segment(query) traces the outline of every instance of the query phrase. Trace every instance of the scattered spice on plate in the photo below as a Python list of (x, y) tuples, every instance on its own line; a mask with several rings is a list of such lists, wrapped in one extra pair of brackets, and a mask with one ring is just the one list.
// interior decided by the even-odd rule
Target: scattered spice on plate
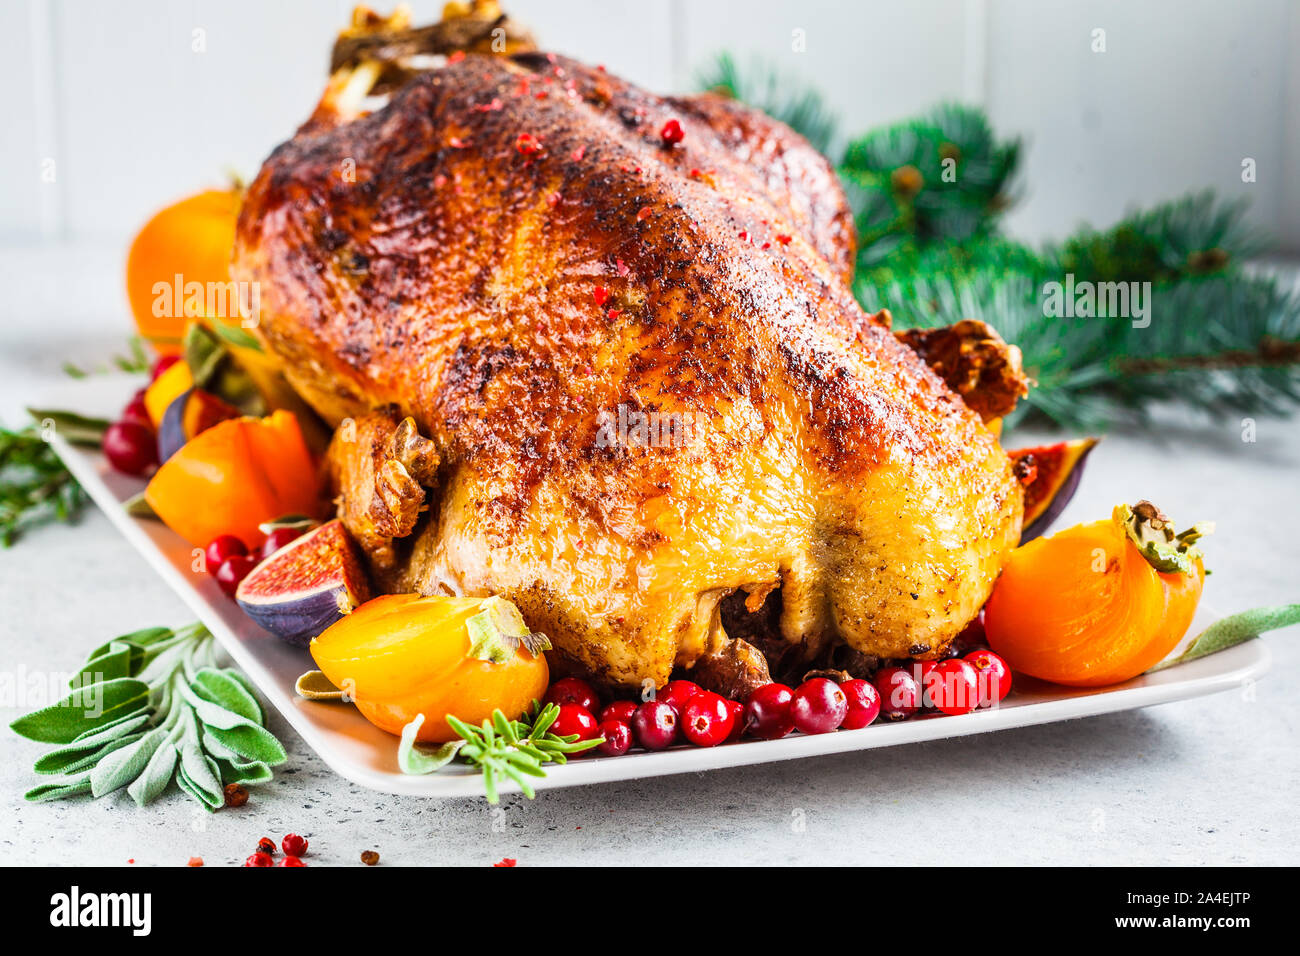
[(223, 789), (225, 807), (234, 808), (242, 806), (247, 802), (249, 794), (246, 788), (239, 784), (227, 784)]
[(379, 861), (380, 857), (378, 852), (371, 850), (365, 850), (360, 855), (361, 862), (368, 866), (375, 866)]

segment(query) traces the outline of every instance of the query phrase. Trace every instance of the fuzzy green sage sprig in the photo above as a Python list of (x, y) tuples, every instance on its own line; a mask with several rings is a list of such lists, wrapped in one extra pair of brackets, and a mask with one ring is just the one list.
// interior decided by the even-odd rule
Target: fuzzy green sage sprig
[(403, 729), (398, 756), (400, 768), (406, 773), (421, 774), (433, 772), (458, 758), (477, 768), (482, 774), (486, 798), (491, 805), (499, 802), (498, 782), (503, 778), (513, 780), (529, 800), (536, 795), (529, 778), (545, 777), (544, 763), (565, 764), (569, 755), (592, 749), (602, 743), (604, 737), (580, 741), (578, 735), (559, 736), (549, 730), (559, 714), (559, 706), (534, 702), (520, 720), (510, 720), (499, 708), (477, 728), (450, 715), (446, 717), (448, 724), (461, 738), (433, 749), (419, 748), (415, 742), (417, 733), (424, 720), (422, 713)]
[(271, 767), (283, 763), (287, 755), (281, 743), (265, 727), (265, 716), (248, 680), (236, 670), (217, 667), (214, 639), (203, 625), (196, 623), (179, 629), (149, 628), (115, 638), (94, 649), (69, 683), (71, 691), (63, 700), (12, 721), (11, 729), (25, 738), (58, 746), (36, 761), (34, 771), (54, 778), (24, 794), (28, 801), (44, 801), (87, 794), (97, 798), (124, 788), (141, 807), (161, 795), (174, 779), (179, 789), (210, 811), (224, 806), (226, 784), (256, 784), (271, 779)]

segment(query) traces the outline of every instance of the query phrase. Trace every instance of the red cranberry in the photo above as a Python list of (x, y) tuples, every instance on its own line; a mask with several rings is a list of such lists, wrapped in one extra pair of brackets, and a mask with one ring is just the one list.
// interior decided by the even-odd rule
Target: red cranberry
[(247, 555), (248, 549), (240, 538), (229, 534), (224, 534), (216, 537), (208, 544), (205, 550), (205, 563), (209, 573), (214, 574), (224, 561), (230, 557), (240, 555)]
[(638, 706), (637, 701), (619, 700), (606, 705), (599, 713), (598, 718), (602, 723), (609, 720), (614, 720), (629, 724)]
[(596, 752), (608, 756), (620, 756), (628, 752), (632, 744), (632, 731), (629, 723), (619, 719), (604, 719), (599, 723), (598, 728), (599, 735), (604, 737), (604, 741), (595, 748)]
[(1008, 695), (1012, 686), (1012, 674), (1010, 668), (1002, 658), (990, 650), (982, 649), (968, 654), (963, 658), (974, 667), (977, 673), (979, 706), (985, 707), (1001, 701)]
[(706, 747), (716, 746), (726, 740), (734, 727), (734, 717), (726, 699), (715, 693), (704, 692), (688, 698), (683, 712), (681, 726), (686, 739), (697, 746)]
[(670, 746), (676, 738), (678, 725), (678, 713), (673, 706), (661, 700), (656, 699), (642, 703), (634, 714), (632, 726), (637, 742), (647, 750), (661, 750)]
[(881, 697), (881, 712), (888, 718), (894, 720), (903, 719), (912, 714), (921, 706), (921, 686), (908, 670), (898, 667), (889, 667), (877, 671), (874, 678), (874, 683)]
[(795, 691), (792, 699), (790, 712), (797, 729), (806, 734), (819, 734), (835, 730), (846, 717), (848, 706), (847, 697), (836, 682), (825, 678), (814, 678), (800, 685)]
[(308, 841), (304, 838), (296, 834), (291, 833), (285, 835), (281, 843), (281, 847), (286, 855), (293, 857), (300, 857), (306, 854), (308, 847)]
[(151, 432), (155, 431), (154, 425), (142, 398), (136, 397), (124, 407), (120, 420), (124, 422), (133, 422), (146, 428)]
[(577, 735), (578, 740), (588, 740), (599, 736), (597, 721), (588, 708), (574, 703), (559, 704), (559, 713), (550, 728), (551, 732), (562, 737)]
[(245, 861), (243, 867), (267, 867), (274, 866), (274, 862), (272, 858), (269, 854), (258, 851), (249, 856)]
[(289, 527), (276, 527), (265, 538), (260, 549), (260, 559), (264, 560), (283, 547), (300, 537), (302, 533), (300, 529)]
[(660, 135), (663, 142), (666, 146), (672, 146), (681, 142), (684, 138), (684, 132), (678, 119), (670, 119), (664, 125), (661, 130)]
[(168, 355), (159, 357), (152, 366), (151, 375), (151, 382), (156, 380), (165, 372), (182, 358), (178, 355)]
[(925, 694), (931, 704), (945, 714), (953, 715), (966, 714), (979, 704), (977, 672), (972, 664), (962, 659), (953, 658), (942, 662), (927, 675)]
[(841, 725), (844, 729), (858, 729), (870, 725), (880, 713), (880, 695), (876, 687), (866, 680), (852, 679), (839, 684), (846, 697), (848, 705), (847, 713)]
[(287, 855), (281, 859), (278, 865), (282, 867), (304, 867), (308, 865), (297, 856)]
[(264, 837), (259, 839), (256, 852), (261, 852), (273, 855), (277, 852), (277, 848), (274, 842), (269, 837)]
[(246, 576), (252, 571), (256, 564), (255, 559), (248, 555), (233, 555), (224, 560), (216, 571), (214, 576), (219, 586), (226, 595), (233, 598), (239, 585)]
[(688, 700), (698, 694), (703, 693), (703, 688), (693, 682), (686, 680), (672, 680), (656, 693), (656, 699), (671, 706), (681, 715)]
[(731, 715), (732, 725), (732, 729), (728, 736), (728, 741), (738, 740), (742, 737), (745, 730), (745, 710), (744, 705), (739, 702), (734, 700), (726, 699), (726, 704)]
[(794, 691), (788, 686), (778, 683), (770, 683), (759, 687), (752, 692), (745, 706), (745, 731), (753, 736), (762, 739), (778, 739), (787, 735), (794, 729), (794, 721), (789, 711)]
[(104, 433), (101, 443), (102, 449), (112, 467), (118, 471), (129, 475), (142, 476), (158, 463), (157, 441), (152, 430), (135, 421), (119, 421), (109, 426)]
[(586, 681), (572, 677), (559, 680), (549, 687), (543, 703), (554, 703), (558, 705), (575, 704), (594, 714), (600, 708), (599, 699), (594, 691)]

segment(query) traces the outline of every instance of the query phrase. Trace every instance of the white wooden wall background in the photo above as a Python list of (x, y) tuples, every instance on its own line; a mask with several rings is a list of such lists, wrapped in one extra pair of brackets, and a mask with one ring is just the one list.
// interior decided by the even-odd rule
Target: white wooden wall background
[[(1251, 219), (1300, 252), (1300, 0), (915, 0), (910, 3), (813, 0), (507, 0), (506, 8), (532, 26), (544, 45), (598, 63), (656, 90), (689, 90), (694, 73), (719, 50), (764, 56), (821, 87), (850, 133), (907, 116), (947, 98), (983, 104), (1001, 133), (1025, 136), (1024, 199), (1008, 220), (1011, 231), (1030, 240), (1061, 235), (1083, 221), (1105, 226), (1129, 208), (1205, 186), (1253, 199)], [(350, 0), (0, 0), (0, 87), (6, 90), (0, 125), (0, 241), (126, 238), (159, 204), (219, 180), (228, 167), (250, 174), (273, 146), (290, 134), (318, 97), (333, 33), (347, 18)], [(417, 21), (437, 18), (439, 0), (415, 0)], [(1257, 162), (1257, 182), (1242, 184), (1240, 162), (1248, 156)], [(1106, 30), (1106, 53), (1090, 51), (1093, 29)], [(792, 52), (794, 29), (806, 30), (807, 52)], [(191, 51), (195, 27), (206, 33), (206, 52)]]

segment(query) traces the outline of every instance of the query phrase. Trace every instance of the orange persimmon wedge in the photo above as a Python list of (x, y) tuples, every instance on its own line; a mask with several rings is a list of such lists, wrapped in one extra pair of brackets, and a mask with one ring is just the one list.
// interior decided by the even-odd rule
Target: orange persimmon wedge
[[(1165, 518), (1146, 501), (1129, 510), (1125, 505), (1111, 519), (1078, 525), (1048, 537), (1035, 539), (1014, 551), (985, 608), (984, 624), (989, 645), (1017, 671), (1056, 683), (1074, 686), (1100, 686), (1122, 682), (1150, 670), (1178, 644), (1190, 625), (1200, 598), (1205, 574), (1201, 554), (1192, 546), (1203, 530), (1174, 536)], [(1148, 508), (1159, 527), (1153, 532), (1141, 515)]]
[(476, 726), (498, 709), (514, 720), (547, 691), (549, 673), (544, 653), (533, 653), (523, 644), (497, 647), (496, 660), (488, 659), (482, 647), (475, 647), (473, 618), (479, 626), (491, 626), (496, 635), (528, 633), (514, 605), (500, 598), (465, 598), (396, 594), (377, 597), (359, 606), (312, 641), (309, 649), (318, 667), (334, 685), (345, 690), (363, 716), (379, 728), (396, 735), (419, 714), (425, 715), (417, 737), (422, 742), (444, 742), (458, 738), (445, 719), (448, 714)]
[(194, 379), (188, 366), (183, 360), (176, 362), (149, 385), (145, 392), (144, 405), (156, 429), (161, 423), (165, 412), (174, 400), (194, 386)]
[(195, 546), (203, 547), (219, 534), (234, 534), (251, 547), (263, 537), (258, 525), (291, 514), (319, 515), (321, 511), (319, 474), (293, 413), (279, 410), (264, 418), (241, 417), (220, 422), (191, 439), (159, 468), (145, 490), (145, 500), (164, 523)]

